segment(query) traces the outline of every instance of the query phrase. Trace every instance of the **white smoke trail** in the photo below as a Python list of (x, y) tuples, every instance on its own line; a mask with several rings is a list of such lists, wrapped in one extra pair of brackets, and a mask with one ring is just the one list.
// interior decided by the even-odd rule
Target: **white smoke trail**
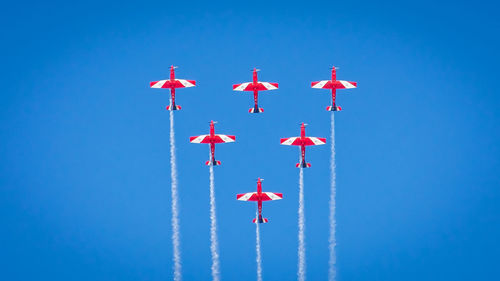
[(212, 274), (212, 280), (216, 281), (220, 280), (219, 260), (218, 245), (217, 232), (216, 213), (215, 190), (214, 176), (213, 165), (210, 165), (210, 220), (211, 218), (210, 235), (211, 245), (210, 247), (212, 259), (212, 264), (211, 268)]
[(335, 123), (334, 114), (332, 111), (331, 116), (331, 150), (330, 169), (331, 175), (330, 198), (330, 211), (329, 218), (330, 224), (329, 247), (330, 256), (329, 257), (329, 281), (335, 281), (336, 277), (336, 267), (335, 269), (336, 261), (336, 254), (335, 250), (336, 242), (336, 223), (335, 214), (336, 204), (335, 200), (336, 194), (336, 174), (335, 167), (336, 169), (335, 160)]
[(299, 281), (304, 281), (306, 273), (305, 254), (305, 227), (304, 204), (304, 192), (303, 173), (303, 169), (301, 166), (299, 176), (299, 198), (298, 221), (298, 225), (299, 229), (298, 236), (299, 243), (298, 248), (298, 271), (297, 273)]
[[(257, 281), (262, 281), (262, 276), (261, 257), (260, 236), (260, 234), (259, 223), (256, 223), (256, 253), (257, 273)], [(257, 211), (256, 218), (258, 221), (258, 213)]]
[(170, 111), (170, 148), (171, 182), (171, 191), (172, 201), (171, 206), (172, 216), (171, 220), (172, 230), (173, 258), (174, 266), (174, 281), (182, 281), (181, 268), (180, 239), (179, 221), (178, 200), (178, 193), (177, 170), (176, 165), (175, 142), (174, 117), (173, 111)]

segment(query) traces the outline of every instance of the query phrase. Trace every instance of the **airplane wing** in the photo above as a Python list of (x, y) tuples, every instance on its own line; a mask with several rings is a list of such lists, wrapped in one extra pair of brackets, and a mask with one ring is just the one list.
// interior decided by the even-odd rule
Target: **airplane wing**
[(190, 137), (190, 142), (193, 143), (210, 143), (210, 139), (209, 135), (199, 135), (201, 136), (196, 136)]
[(281, 193), (266, 192), (262, 192), (262, 201), (279, 200), (283, 198), (283, 194)]
[(299, 137), (292, 137), (288, 138), (282, 138), (280, 139), (280, 143), (283, 145), (301, 145), (301, 142)]
[(173, 82), (169, 80), (163, 80), (150, 82), (150, 87), (153, 88), (178, 88), (193, 87), (196, 85), (196, 81), (192, 80), (179, 79), (175, 79)]
[(234, 135), (230, 135), (216, 134), (213, 139), (214, 143), (224, 143), (235, 142), (235, 137)]
[(249, 192), (251, 193), (237, 194), (237, 200), (242, 201), (258, 201), (258, 197), (256, 192)]
[[(247, 83), (235, 84), (233, 86), (233, 90), (236, 91), (245, 91), (245, 89), (249, 88), (248, 86), (252, 83), (250, 82), (245, 82)], [(246, 90), (249, 91), (251, 90)]]
[(211, 135), (203, 135), (190, 137), (190, 142), (193, 143), (207, 143), (207, 144), (212, 142), (215, 143), (224, 143), (235, 142), (235, 136), (229, 135), (216, 134), (212, 140), (210, 136)]
[(245, 82), (247, 83), (235, 84), (233, 86), (233, 90), (236, 91), (252, 91), (256, 90), (258, 91), (273, 90), (278, 89), (278, 83), (262, 82), (258, 82), (256, 87), (255, 88), (252, 82)]
[(280, 143), (283, 145), (294, 145), (299, 146), (303, 144), (305, 145), (307, 146), (312, 145), (321, 145), (326, 143), (326, 139), (324, 138), (310, 137), (306, 137), (304, 143), (301, 141), (300, 137), (293, 137), (289, 138), (284, 138), (280, 139)]
[(312, 88), (325, 89), (333, 89), (331, 88), (338, 89), (345, 89), (356, 88), (357, 86), (357, 82), (346, 81), (340, 80), (333, 81), (333, 82), (329, 80), (324, 80), (320, 81), (312, 82), (311, 85)]
[(334, 82), (334, 84), (336, 89), (345, 89), (356, 88), (357, 86), (357, 82), (348, 81), (338, 80)]
[(326, 144), (326, 138), (310, 137), (306, 137), (304, 143), (304, 145), (308, 146), (311, 145), (321, 145)]
[(332, 89), (333, 87), (333, 83), (329, 80), (324, 80), (320, 81), (316, 81), (311, 83), (311, 87), (313, 88), (322, 89)]

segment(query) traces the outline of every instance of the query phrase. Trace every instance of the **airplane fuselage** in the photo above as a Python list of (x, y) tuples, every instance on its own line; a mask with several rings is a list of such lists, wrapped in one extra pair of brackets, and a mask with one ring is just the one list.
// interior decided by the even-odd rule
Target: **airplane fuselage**
[(252, 83), (253, 81), (253, 86), (254, 104), (254, 110), (259, 111), (258, 102), (258, 89), (257, 91), (258, 85), (258, 80), (257, 71), (254, 67), (253, 74), (253, 78)]
[(215, 134), (214, 123), (215, 122), (211, 121), (210, 126), (210, 143), (211, 157), (210, 161), (213, 163), (216, 163), (215, 156), (215, 141), (214, 143)]
[(258, 204), (258, 210), (259, 220), (262, 220), (262, 187), (261, 180), (262, 179), (258, 178), (257, 185)]
[(305, 137), (306, 139), (305, 130), (305, 125), (303, 122), (301, 125), (301, 131), (300, 135), (301, 143), (301, 165), (303, 165), (304, 166), (306, 162), (305, 161)]
[[(172, 104), (172, 109), (175, 110), (176, 110), (175, 97), (175, 87), (173, 86), (170, 89)], [(170, 80), (172, 86), (175, 82), (175, 69), (173, 65), (172, 65), (170, 69)]]
[[(336, 106), (336, 88), (334, 87), (332, 87), (332, 108), (334, 109), (338, 108)], [(336, 69), (333, 65), (332, 69), (331, 78), (333, 85), (336, 80)]]

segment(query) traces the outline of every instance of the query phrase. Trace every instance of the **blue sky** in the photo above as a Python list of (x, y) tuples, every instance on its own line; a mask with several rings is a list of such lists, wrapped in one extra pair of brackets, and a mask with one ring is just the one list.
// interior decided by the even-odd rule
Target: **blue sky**
[[(0, 16), (2, 43), (0, 126), (0, 222), (2, 280), (170, 280), (172, 275), (170, 213), (170, 177), (168, 137), (168, 92), (149, 88), (149, 81), (167, 78), (170, 64), (179, 65), (177, 77), (197, 80), (198, 87), (178, 91), (178, 104), (184, 108), (175, 114), (180, 196), (181, 244), (184, 280), (207, 280), (210, 276), (208, 175), (206, 147), (187, 143), (189, 136), (207, 133), (209, 120), (217, 120), (216, 132), (237, 135), (236, 143), (217, 146), (217, 157), (223, 164), (215, 170), (222, 278), (226, 280), (255, 280), (254, 204), (235, 201), (235, 194), (255, 190), (255, 178), (264, 177), (263, 190), (285, 193), (284, 200), (264, 204), (264, 214), (271, 222), (262, 227), (263, 278), (267, 280), (294, 280), (296, 275), (298, 175), (296, 149), (280, 146), (278, 138), (299, 135), (299, 122), (308, 122), (307, 135), (329, 137), (328, 92), (310, 89), (310, 82), (330, 78), (329, 66), (339, 65), (338, 78), (358, 82), (359, 89), (339, 92), (338, 102), (344, 110), (336, 115), (338, 280), (492, 280), (500, 274), (498, 267), (500, 224), (499, 97), (496, 85), (499, 64), (498, 5), (492, 1), (403, 2), (399, 1), (303, 2), (111, 2), (93, 1), (40, 3), (27, 1), (5, 3)], [(328, 267), (329, 147), (309, 148), (307, 156), (313, 166), (305, 172), (306, 235), (308, 280), (326, 280)], [(251, 80), (251, 68), (260, 67), (259, 80), (280, 83), (280, 90), (260, 94), (260, 104), (266, 111), (262, 115), (250, 115), (251, 95), (231, 91), (232, 84)]]

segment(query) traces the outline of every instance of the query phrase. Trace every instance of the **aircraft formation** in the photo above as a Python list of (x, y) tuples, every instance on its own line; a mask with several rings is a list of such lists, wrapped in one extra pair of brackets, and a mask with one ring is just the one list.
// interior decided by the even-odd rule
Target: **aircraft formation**
[[(208, 144), (210, 148), (210, 159), (204, 163), (211, 168), (211, 180), (213, 180), (213, 172), (212, 167), (221, 165), (221, 161), (216, 160), (215, 153), (215, 144), (235, 142), (236, 138), (234, 135), (216, 134), (215, 129), (216, 122), (210, 121), (209, 133), (202, 135), (189, 137), (190, 143), (201, 144)], [(296, 167), (301, 169), (301, 176), (303, 168), (310, 168), (311, 164), (305, 161), (306, 146), (322, 145), (326, 144), (326, 138), (306, 136), (306, 128), (307, 124), (301, 122), (300, 129), (300, 135), (296, 137), (280, 138), (280, 145), (300, 146), (300, 162), (296, 164)], [(181, 110), (181, 106), (176, 103), (176, 89), (196, 86), (196, 81), (176, 78), (175, 73), (176, 66), (170, 66), (170, 78), (168, 79), (150, 82), (150, 88), (166, 89), (170, 89), (170, 104), (165, 108), (170, 112)], [(267, 192), (262, 191), (262, 183), (263, 179), (257, 177), (257, 191), (245, 193), (235, 195), (238, 201), (249, 201), (257, 203), (257, 213), (252, 222), (258, 224), (270, 222), (262, 216), (262, 202), (267, 201), (271, 201), (283, 199), (283, 193)], [(270, 82), (263, 82), (258, 80), (258, 73), (259, 69), (254, 68), (252, 72), (252, 81), (233, 85), (233, 91), (253, 92), (254, 106), (247, 111), (256, 114), (265, 112), (263, 108), (259, 107), (258, 103), (259, 91), (276, 90), (279, 88), (278, 83)], [(331, 105), (327, 106), (326, 110), (333, 113), (343, 109), (336, 103), (336, 90), (357, 88), (357, 82), (338, 80), (336, 78), (337, 69), (334, 65), (331, 69), (331, 79), (311, 82), (311, 88), (318, 89), (326, 89), (331, 90)], [(171, 112), (171, 119), (174, 119)], [(333, 123), (333, 114), (332, 116), (332, 125)]]
[[(175, 79), (175, 70), (177, 67), (172, 65), (170, 68), (170, 79), (155, 81), (150, 82), (150, 88), (170, 89), (171, 99), (171, 104), (165, 108), (172, 111), (181, 110), (181, 106), (176, 104), (175, 96), (177, 88), (184, 88), (197, 86), (195, 80)], [(252, 72), (253, 76), (252, 82), (246, 82), (233, 85), (233, 91), (246, 91), (253, 92), (254, 102), (254, 107), (249, 109), (249, 113), (263, 113), (265, 109), (258, 107), (258, 91), (275, 90), (279, 87), (278, 83), (258, 81), (258, 73), (259, 69), (254, 68)], [(311, 88), (318, 89), (331, 89), (332, 105), (326, 107), (326, 111), (342, 111), (341, 107), (336, 105), (336, 89), (351, 89), (357, 87), (357, 82), (338, 80), (336, 78), (336, 67), (331, 67), (331, 80), (324, 80), (311, 82)], [(214, 124), (218, 122), (211, 121), (209, 134), (189, 138), (191, 143), (209, 144), (211, 151), (211, 159), (206, 161), (206, 165), (218, 166), (222, 163), (219, 161), (215, 160), (215, 144), (220, 143), (224, 143), (235, 142), (235, 136), (229, 135), (215, 134)], [(300, 129), (300, 136), (297, 137), (283, 138), (279, 141), (283, 145), (301, 146), (301, 163), (297, 163), (295, 167), (302, 168), (308, 168), (312, 165), (305, 162), (305, 146), (320, 145), (326, 144), (326, 138), (310, 137), (305, 137), (305, 128), (308, 124), (302, 123)]]

